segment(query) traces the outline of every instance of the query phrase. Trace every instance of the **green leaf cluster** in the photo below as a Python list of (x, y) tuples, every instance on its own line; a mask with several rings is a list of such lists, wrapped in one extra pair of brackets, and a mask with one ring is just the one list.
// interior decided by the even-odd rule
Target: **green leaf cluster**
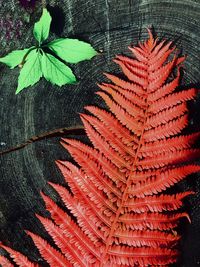
[[(44, 43), (49, 35), (50, 27), (52, 18), (46, 8), (44, 8), (42, 15), (39, 21), (35, 23), (33, 32), (34, 36), (38, 43), (37, 46), (34, 46), (27, 49), (20, 50), (16, 50), (10, 53), (4, 57), (0, 58), (0, 62), (6, 64), (12, 69), (17, 66), (21, 67), (20, 74), (18, 78), (18, 86), (16, 92), (16, 94), (25, 88), (29, 86), (33, 85), (39, 81), (41, 77), (44, 77), (45, 79), (53, 84), (60, 86), (67, 84), (72, 84), (76, 82), (76, 78), (71, 69), (63, 62), (70, 63), (77, 63), (81, 61), (90, 59), (97, 54), (94, 48), (88, 43), (81, 41), (77, 39), (63, 38), (57, 39), (51, 42)], [(52, 53), (47, 53), (48, 49)]]

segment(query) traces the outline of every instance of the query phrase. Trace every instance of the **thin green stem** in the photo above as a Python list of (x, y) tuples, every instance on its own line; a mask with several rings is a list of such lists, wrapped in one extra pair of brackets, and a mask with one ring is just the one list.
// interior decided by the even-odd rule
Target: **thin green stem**
[(31, 51), (37, 48), (38, 47), (32, 47), (32, 48), (28, 50), (28, 51), (24, 56), (21, 63), (18, 65), (21, 69), (25, 63), (27, 57)]

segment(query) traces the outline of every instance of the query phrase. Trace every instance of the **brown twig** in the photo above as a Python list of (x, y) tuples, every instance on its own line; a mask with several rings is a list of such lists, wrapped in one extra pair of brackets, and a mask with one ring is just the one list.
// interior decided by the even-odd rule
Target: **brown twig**
[(82, 126), (76, 126), (74, 127), (62, 128), (54, 129), (54, 130), (42, 133), (36, 136), (34, 136), (24, 142), (20, 144), (18, 144), (13, 147), (0, 151), (0, 156), (11, 152), (16, 151), (23, 148), (32, 143), (48, 138), (58, 136), (79, 134), (84, 134), (84, 127)]

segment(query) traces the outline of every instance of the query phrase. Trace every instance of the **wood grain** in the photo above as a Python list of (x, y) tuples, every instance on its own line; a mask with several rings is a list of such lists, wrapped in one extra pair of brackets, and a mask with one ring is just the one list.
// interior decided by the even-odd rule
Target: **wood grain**
[[(51, 39), (61, 37), (73, 37), (90, 42), (95, 48), (103, 53), (92, 60), (84, 62), (71, 66), (79, 81), (78, 85), (69, 85), (59, 88), (50, 84), (43, 79), (36, 85), (15, 95), (19, 69), (9, 70), (6, 66), (0, 65), (0, 114), (1, 122), (0, 149), (2, 151), (24, 143), (33, 137), (42, 135), (55, 129), (72, 127), (76, 127), (81, 124), (78, 113), (83, 112), (83, 106), (91, 104), (101, 105), (99, 98), (95, 94), (97, 87), (96, 83), (106, 80), (102, 73), (107, 72), (119, 73), (119, 68), (111, 61), (115, 55), (123, 53), (128, 54), (128, 46), (146, 38), (147, 34), (146, 27), (153, 27), (158, 37), (174, 40), (177, 46), (184, 54), (188, 55), (185, 65), (184, 84), (199, 86), (200, 77), (199, 73), (200, 57), (200, 2), (196, 0), (98, 0), (49, 0), (47, 4), (53, 18)], [(41, 226), (35, 217), (34, 213), (46, 214), (43, 203), (38, 192), (42, 189), (60, 203), (58, 198), (48, 185), (46, 181), (52, 181), (58, 183), (63, 183), (62, 177), (54, 163), (55, 159), (69, 159), (69, 156), (59, 144), (60, 137), (54, 136), (51, 138), (39, 140), (26, 146), (20, 150), (14, 151), (0, 156), (1, 167), (0, 186), (0, 239), (6, 243), (23, 252), (31, 258), (40, 262), (40, 258), (32, 242), (24, 233), (22, 229), (27, 229), (46, 236)], [(2, 56), (10, 51), (31, 46), (34, 42), (32, 32), (33, 24), (40, 17), (41, 7), (39, 0), (36, 8), (28, 12), (19, 6), (16, 1), (1, 1), (0, 17), (14, 25), (12, 29), (12, 36), (8, 40), (6, 25), (1, 23), (0, 44), (0, 52)], [(179, 186), (182, 190), (187, 188), (198, 193), (186, 201), (192, 222), (190, 226), (185, 220), (182, 229), (184, 237), (181, 248), (182, 257), (178, 266), (193, 267), (200, 265), (200, 241), (199, 237), (200, 227), (200, 177), (195, 175)], [(193, 130), (199, 127), (200, 104), (198, 99), (194, 104), (190, 104), (191, 116), (191, 129)], [(21, 20), (20, 35), (16, 33), (16, 26)], [(27, 17), (30, 17), (30, 22), (27, 22)], [(83, 139), (82, 135), (78, 137)]]

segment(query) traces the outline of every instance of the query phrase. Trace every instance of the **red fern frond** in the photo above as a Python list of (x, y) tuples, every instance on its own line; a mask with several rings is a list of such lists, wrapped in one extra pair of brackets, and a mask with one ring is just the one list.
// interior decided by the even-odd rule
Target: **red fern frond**
[[(42, 194), (47, 209), (51, 215), (51, 219), (36, 216), (50, 235), (58, 249), (54, 248), (38, 235), (28, 232), (43, 257), (52, 267), (71, 266), (81, 267), (148, 266), (168, 266), (177, 261), (179, 253), (177, 248), (180, 238), (175, 229), (183, 218), (190, 219), (187, 213), (178, 211), (183, 205), (183, 199), (194, 192), (170, 194), (164, 191), (181, 181), (187, 176), (200, 171), (200, 167), (193, 162), (200, 156), (200, 150), (192, 147), (199, 137), (200, 133), (193, 133), (189, 135), (179, 135), (188, 123), (188, 116), (187, 101), (194, 99), (197, 90), (193, 88), (183, 91), (177, 90), (179, 82), (181, 64), (185, 58), (173, 54), (175, 47), (165, 41), (160, 42), (154, 38), (149, 30), (149, 39), (135, 47), (130, 47), (135, 58), (130, 58), (126, 56), (117, 56), (114, 62), (118, 64), (124, 75), (124, 79), (111, 74), (104, 74), (112, 82), (99, 85), (101, 90), (97, 93), (106, 103), (108, 110), (93, 106), (84, 107), (89, 114), (80, 114), (81, 118), (92, 146), (86, 145), (79, 141), (70, 139), (63, 139), (62, 144), (71, 154), (78, 165), (65, 161), (56, 161), (71, 191), (61, 185), (50, 183), (60, 196), (68, 212), (64, 211), (50, 198)], [(27, 259), (7, 247), (3, 246), (11, 255), (17, 264), (23, 266), (18, 260), (27, 262), (27, 266), (31, 266)]]
[(150, 196), (143, 198), (134, 198), (130, 199), (127, 202), (125, 207), (127, 208), (129, 212), (132, 211), (136, 213), (149, 212), (147, 211), (153, 212), (172, 211), (179, 209), (182, 205), (184, 197), (194, 194), (194, 192), (183, 192), (185, 193), (181, 193), (174, 195), (159, 195)]
[[(5, 249), (10, 255), (11, 257), (14, 261), (19, 267), (37, 267), (40, 265), (33, 263), (31, 263), (26, 256), (25, 256), (21, 253), (12, 249), (9, 247), (1, 244), (1, 247)], [(1, 261), (0, 263), (2, 264)]]
[(14, 267), (14, 265), (5, 257), (0, 255), (0, 263), (2, 267)]
[[(60, 252), (49, 245), (46, 240), (45, 240), (39, 236), (28, 231), (25, 232), (29, 235), (30, 235), (38, 249), (43, 258), (52, 266), (60, 267), (73, 266), (64, 256), (64, 255), (60, 253)], [(66, 256), (70, 258), (71, 261), (73, 261), (73, 253), (69, 254), (71, 255), (66, 254)], [(78, 256), (76, 260), (78, 261)]]

